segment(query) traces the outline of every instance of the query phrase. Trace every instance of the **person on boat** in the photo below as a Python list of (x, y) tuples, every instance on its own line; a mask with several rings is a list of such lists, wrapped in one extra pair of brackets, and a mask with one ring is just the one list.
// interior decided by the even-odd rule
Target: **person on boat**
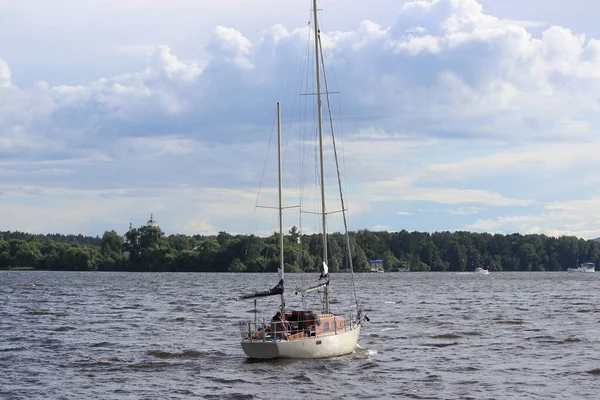
[(277, 312), (272, 319), (271, 324), (271, 333), (274, 337), (278, 338), (282, 338), (286, 339), (289, 333), (289, 324), (287, 321), (283, 320), (281, 312)]

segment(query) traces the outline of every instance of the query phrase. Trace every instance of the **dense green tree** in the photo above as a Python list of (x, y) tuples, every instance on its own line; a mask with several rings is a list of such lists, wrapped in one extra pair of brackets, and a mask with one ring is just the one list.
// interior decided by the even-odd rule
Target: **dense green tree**
[(390, 271), (399, 266), (400, 262), (393, 254), (391, 251), (389, 251), (384, 255), (383, 260), (384, 271)]
[(26, 267), (37, 268), (42, 260), (42, 256), (39, 250), (38, 244), (36, 242), (14, 241), (11, 240), (15, 246), (18, 242), (18, 247), (13, 258), (14, 266), (21, 267)]
[(533, 244), (525, 242), (521, 244), (518, 250), (517, 254), (520, 260), (520, 270), (526, 271), (530, 271), (538, 265), (539, 256)]
[(4, 269), (9, 268), (12, 266), (13, 261), (10, 252), (10, 248), (8, 242), (3, 240), (0, 240), (0, 268)]
[(123, 238), (116, 231), (112, 230), (113, 231), (107, 231), (103, 234), (100, 252), (107, 259), (116, 260), (114, 261), (122, 259), (123, 245)]
[(61, 269), (64, 269), (78, 271), (87, 271), (96, 269), (96, 258), (94, 252), (88, 248), (78, 247), (72, 246), (65, 252), (61, 262)]
[[(206, 271), (220, 271), (224, 270), (218, 266), (215, 262), (221, 250), (221, 247), (219, 243), (216, 239), (209, 239), (202, 242), (202, 243), (199, 247), (199, 256), (200, 266), (201, 270)], [(227, 265), (225, 268), (229, 267)]]
[(231, 263), (229, 267), (228, 272), (244, 272), (246, 269), (245, 265), (237, 258), (235, 258)]
[(467, 253), (464, 245), (460, 244), (456, 241), (449, 243), (449, 248), (446, 249), (446, 258), (449, 264), (449, 271), (465, 271), (467, 263)]
[[(275, 272), (279, 265), (279, 234), (262, 237), (252, 235), (232, 235), (222, 231), (213, 236), (165, 235), (152, 219), (148, 224), (137, 228), (132, 227), (122, 236), (115, 231), (106, 231), (102, 238), (77, 235), (37, 235), (20, 232), (0, 232), (0, 268), (27, 267), (51, 270), (94, 270), (223, 272), (232, 271), (259, 272)], [(494, 271), (561, 271), (582, 262), (600, 263), (600, 241), (586, 240), (570, 236), (550, 237), (543, 235), (523, 235), (516, 233), (507, 235), (465, 232), (437, 232), (433, 233), (400, 231), (396, 232), (377, 232), (361, 230), (348, 235), (349, 250), (345, 235), (334, 233), (328, 236), (328, 265), (331, 272), (347, 270), (350, 261), (347, 255), (352, 254), (352, 264), (356, 271), (368, 271), (368, 259), (382, 259), (386, 272), (398, 267), (409, 268), (413, 271), (468, 271), (480, 266)], [(322, 236), (318, 234), (301, 234), (295, 226), (284, 236), (284, 263), (287, 271), (319, 272), (322, 264)]]

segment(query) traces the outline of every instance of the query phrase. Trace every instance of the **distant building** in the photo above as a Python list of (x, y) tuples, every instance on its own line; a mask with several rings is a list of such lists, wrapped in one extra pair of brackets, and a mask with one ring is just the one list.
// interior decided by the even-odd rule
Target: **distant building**
[(383, 261), (381, 260), (369, 260), (368, 263), (370, 272), (384, 272)]
[[(153, 215), (151, 212), (150, 218), (145, 225), (154, 227), (158, 226), (154, 218), (153, 219)], [(130, 252), (128, 251), (123, 251), (123, 256), (126, 260), (130, 258)], [(129, 243), (126, 235), (123, 235), (122, 238), (124, 243)], [(130, 220), (129, 229), (131, 232), (134, 228), (133, 224)], [(158, 248), (158, 243), (157, 246)]]

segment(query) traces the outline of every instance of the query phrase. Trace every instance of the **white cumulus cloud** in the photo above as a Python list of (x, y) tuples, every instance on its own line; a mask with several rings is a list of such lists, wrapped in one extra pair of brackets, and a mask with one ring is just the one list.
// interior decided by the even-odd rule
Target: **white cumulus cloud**
[(9, 68), (7, 63), (5, 62), (0, 58), (0, 87), (9, 87), (11, 84), (11, 72)]
[[(600, 167), (594, 152), (600, 142), (597, 114), (600, 107), (600, 41), (569, 27), (492, 16), (475, 0), (422, 0), (388, 4), (391, 24), (369, 19), (340, 30), (329, 24), (325, 8), (322, 36), (330, 90), (341, 92), (331, 97), (345, 156), (344, 163), (355, 228), (372, 227), (424, 230), (478, 229), (565, 232), (587, 235), (595, 231), (591, 221), (581, 226), (573, 221), (585, 215), (548, 206), (598, 198), (594, 170)], [(127, 215), (154, 209), (163, 213), (164, 228), (170, 231), (219, 230), (244, 231), (237, 222), (247, 210), (237, 200), (227, 208), (214, 195), (202, 197), (202, 206), (172, 207), (182, 190), (169, 188), (194, 187), (194, 196), (209, 190), (227, 196), (250, 193), (258, 182), (267, 140), (273, 129), (274, 103), (281, 99), (288, 128), (301, 103), (314, 100), (311, 96), (299, 96), (299, 91), (312, 91), (311, 62), (301, 60), (312, 52), (310, 30), (303, 15), (295, 25), (277, 23), (260, 27), (261, 35), (245, 35), (243, 29), (214, 20), (211, 34), (203, 39), (191, 34), (184, 43), (156, 39), (156, 43), (116, 40), (107, 62), (124, 67), (117, 73), (101, 74), (80, 84), (33, 82), (28, 86), (14, 83), (20, 71), (0, 52), (0, 165), (7, 187), (20, 184), (60, 190), (60, 198), (85, 194), (86, 211), (76, 215), (78, 219), (96, 221), (99, 216), (90, 214), (97, 203), (108, 221), (128, 221)], [(29, 211), (14, 205), (21, 198), (0, 197), (0, 219), (17, 214), (10, 229), (56, 230), (40, 224), (41, 210), (56, 207), (57, 215), (68, 211), (50, 189), (28, 203)], [(106, 206), (106, 192), (136, 186), (145, 196), (114, 195), (128, 199)], [(109, 223), (94, 222), (89, 228), (65, 217), (71, 225), (60, 225), (67, 231), (111, 228)], [(428, 212), (441, 204), (459, 207), (427, 220)], [(133, 9), (115, 3), (111, 7), (137, 22)], [(165, 32), (176, 32), (174, 14), (165, 14)], [(117, 57), (143, 58), (146, 64), (117, 64)], [(90, 32), (107, 32), (106, 25), (90, 24)], [(168, 12), (154, 5), (148, 15)], [(40, 30), (50, 22), (37, 16)], [(77, 22), (77, 31), (86, 32), (86, 23)], [(19, 27), (14, 22), (5, 26), (17, 33)], [(73, 56), (84, 45), (74, 42)], [(52, 171), (40, 178), (39, 170)]]

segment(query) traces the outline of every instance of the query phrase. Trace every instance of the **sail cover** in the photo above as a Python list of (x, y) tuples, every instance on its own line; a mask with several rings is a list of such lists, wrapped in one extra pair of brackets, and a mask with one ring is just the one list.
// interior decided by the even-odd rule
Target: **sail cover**
[(280, 277), (279, 283), (273, 288), (261, 291), (256, 291), (252, 293), (240, 296), (235, 299), (237, 300), (247, 300), (255, 298), (272, 296), (279, 295), (284, 293), (284, 288), (283, 271), (280, 269), (278, 269), (279, 279)]
[(296, 288), (295, 295), (301, 294), (303, 295), (327, 286), (329, 284), (328, 265), (323, 261), (323, 270), (320, 276), (317, 280), (312, 282), (297, 289)]

